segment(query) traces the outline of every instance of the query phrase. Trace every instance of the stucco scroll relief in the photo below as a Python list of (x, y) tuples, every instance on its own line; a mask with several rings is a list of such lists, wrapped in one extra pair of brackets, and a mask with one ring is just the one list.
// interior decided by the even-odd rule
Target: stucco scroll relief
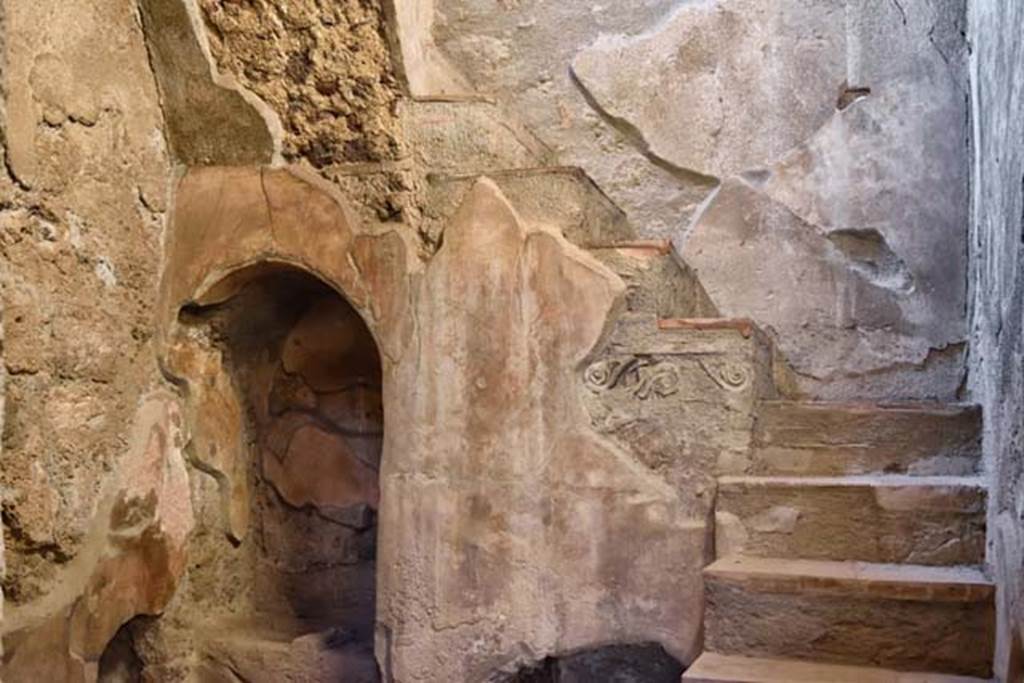
[(629, 388), (633, 396), (641, 400), (646, 400), (654, 397), (665, 398), (678, 392), (680, 383), (679, 372), (673, 364), (648, 357), (631, 357), (627, 359), (612, 359), (595, 362), (588, 367), (584, 374), (585, 383), (591, 391), (598, 393), (620, 387)]
[(720, 387), (725, 390), (736, 391), (744, 389), (752, 380), (752, 373), (750, 368), (737, 363), (722, 359), (716, 360), (701, 360), (697, 362), (707, 375)]
[[(584, 372), (584, 382), (590, 391), (597, 394), (615, 389), (626, 389), (637, 399), (667, 398), (678, 393), (682, 382), (680, 369), (675, 363), (647, 356), (633, 356), (625, 358), (603, 359), (590, 364)], [(697, 359), (696, 364), (721, 389), (731, 391), (743, 390), (751, 381), (751, 371), (747, 368), (724, 359)]]

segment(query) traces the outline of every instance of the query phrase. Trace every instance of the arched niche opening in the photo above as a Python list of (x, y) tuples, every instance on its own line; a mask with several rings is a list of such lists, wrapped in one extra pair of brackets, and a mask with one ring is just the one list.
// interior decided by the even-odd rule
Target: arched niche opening
[(306, 271), (284, 264), (260, 264), (235, 273), (208, 290), (204, 300), (218, 303), (183, 308), (179, 320), (187, 327), (203, 329), (208, 342), (220, 350), (234, 389), (244, 409), (251, 508), (250, 532), (242, 545), (248, 566), (237, 576), (246, 586), (247, 604), (240, 610), (264, 632), (317, 653), (305, 673), (334, 680), (357, 682), (379, 680), (373, 656), (373, 634), (375, 614), (375, 563), (380, 460), (383, 440), (382, 362), (374, 337), (357, 311), (337, 291)]

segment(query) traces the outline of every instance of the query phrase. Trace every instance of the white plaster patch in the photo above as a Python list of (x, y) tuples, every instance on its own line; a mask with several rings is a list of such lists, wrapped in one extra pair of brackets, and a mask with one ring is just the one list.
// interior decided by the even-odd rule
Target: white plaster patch
[(749, 526), (756, 531), (764, 533), (781, 533), (790, 534), (794, 532), (801, 513), (797, 509), (784, 506), (774, 506), (765, 510), (748, 520)]
[(926, 487), (909, 485), (905, 486), (877, 487), (874, 491), (875, 498), (879, 507), (887, 511), (902, 512), (934, 510), (965, 511), (969, 506), (973, 508), (970, 490), (954, 486), (932, 486)]
[(58, 233), (57, 227), (53, 222), (37, 216), (36, 218), (36, 222), (38, 226), (38, 235), (42, 241), (51, 242), (56, 241)]
[(113, 266), (106, 258), (101, 258), (96, 261), (95, 272), (96, 276), (109, 288), (116, 286), (118, 282)]
[(72, 247), (77, 250), (81, 249), (83, 242), (82, 233), (83, 235), (84, 222), (79, 216), (74, 213), (69, 211), (66, 215), (66, 220), (68, 227), (68, 240)]
[(731, 512), (717, 511), (715, 515), (715, 532), (716, 554), (719, 558), (742, 554), (749, 538), (749, 534), (743, 523), (738, 516)]
[(722, 474), (738, 475), (746, 473), (750, 466), (750, 460), (747, 454), (741, 451), (725, 450), (719, 454), (717, 464), (718, 472)]

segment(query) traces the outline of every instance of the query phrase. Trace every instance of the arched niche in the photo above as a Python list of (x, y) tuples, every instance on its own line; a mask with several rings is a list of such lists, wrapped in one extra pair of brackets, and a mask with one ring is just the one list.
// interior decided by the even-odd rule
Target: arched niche
[[(379, 343), (386, 364), (396, 364), (411, 344), (414, 327), (410, 313), (411, 278), (420, 267), (408, 234), (397, 228), (370, 229), (359, 224), (332, 184), (294, 168), (208, 167), (188, 170), (176, 187), (173, 213), (165, 240), (165, 265), (160, 284), (157, 335), (158, 351), (164, 364), (170, 363), (177, 334), (178, 311), (186, 305), (217, 303), (248, 279), (283, 266), (297, 267), (336, 289), (360, 314)], [(174, 376), (174, 367), (164, 367)]]
[[(268, 260), (231, 273), (210, 289), (215, 295), (180, 308), (176, 328), (179, 341), (172, 355), (186, 385), (194, 464), (228, 485), (221, 493), (229, 499), (224, 511), (244, 520), (244, 529), (234, 530), (235, 548), (220, 547), (217, 567), (194, 565), (193, 580), (221, 595), (204, 627), (204, 667), (245, 658), (238, 642), (257, 643), (261, 653), (283, 648), (274, 677), (297, 669), (314, 678), (361, 682), (379, 680), (373, 650), (376, 602), (377, 515), (380, 498), (379, 475), (384, 442), (383, 363), (377, 343), (362, 315), (334, 288), (301, 267)], [(218, 640), (217, 631), (231, 634)]]
[(156, 348), (164, 375), (183, 388), (190, 453), (195, 466), (214, 475), (220, 489), (223, 521), (228, 536), (238, 544), (247, 536), (249, 522), (248, 488), (241, 443), (233, 436), (242, 428), (243, 416), (221, 352), (209, 344), (198, 331), (182, 324), (181, 311), (219, 306), (253, 284), (297, 270), (339, 294), (361, 318), (380, 349), (384, 391), (395, 383), (387, 381), (412, 343), (414, 326), (409, 309), (411, 281), (416, 260), (407, 237), (398, 230), (372, 230), (361, 227), (341, 200), (334, 187), (299, 170), (250, 167), (208, 167), (189, 170), (176, 186), (173, 214), (165, 240), (165, 264), (160, 284)]
[(245, 439), (243, 458), (250, 489), (250, 528), (254, 538), (252, 612), (304, 623), (311, 629), (340, 628), (364, 643), (373, 639), (376, 520), (379, 498), (379, 477), (384, 429), (382, 361), (374, 337), (357, 311), (335, 290), (303, 269), (277, 263), (261, 263), (232, 274), (217, 285), (222, 291), (216, 303), (183, 307), (179, 321), (220, 356), (221, 366), (241, 407), (240, 430)]
[[(196, 478), (199, 486), (217, 488), (220, 514), (207, 514), (205, 536), (191, 544), (191, 582), (211, 595), (196, 598), (211, 608), (195, 626), (202, 664), (213, 677), (224, 661), (244, 661), (244, 649), (262, 643), (254, 652), (280, 652), (282, 671), (260, 671), (257, 675), (286, 676), (300, 666), (305, 675), (334, 680), (377, 680), (372, 644), (376, 602), (375, 569), (380, 462), (389, 448), (383, 426), (391, 378), (412, 339), (413, 327), (408, 313), (411, 261), (405, 237), (396, 231), (361, 229), (329, 186), (289, 169), (209, 168), (189, 171), (178, 184), (173, 218), (165, 241), (166, 261), (161, 284), (157, 349), (164, 374), (182, 390), (191, 464), (213, 479)], [(231, 541), (233, 551), (212, 537), (218, 523)]]

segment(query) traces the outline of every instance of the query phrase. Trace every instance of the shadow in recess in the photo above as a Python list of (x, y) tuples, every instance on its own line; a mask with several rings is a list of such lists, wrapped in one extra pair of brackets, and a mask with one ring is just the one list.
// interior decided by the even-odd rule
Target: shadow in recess
[(549, 657), (531, 667), (523, 669), (506, 679), (503, 683), (592, 683), (598, 681), (605, 683), (678, 683), (684, 670), (683, 665), (656, 643), (613, 645), (578, 652), (560, 657)]

